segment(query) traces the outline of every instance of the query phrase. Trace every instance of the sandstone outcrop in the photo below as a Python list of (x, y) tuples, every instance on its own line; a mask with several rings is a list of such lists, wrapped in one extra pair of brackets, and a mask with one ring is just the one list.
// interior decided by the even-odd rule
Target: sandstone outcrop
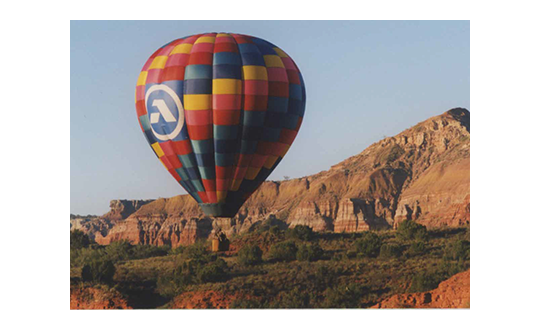
[(208, 237), (219, 228), (229, 236), (253, 230), (261, 222), (276, 219), (290, 226), (307, 225), (318, 231), (355, 232), (378, 228), (389, 228), (406, 219), (413, 219), (430, 227), (467, 225), (470, 221), (470, 115), (468, 109), (456, 108), (420, 123), (393, 137), (389, 137), (371, 145), (361, 153), (333, 166), (328, 170), (311, 176), (278, 182), (270, 181), (264, 182), (232, 219), (206, 218), (195, 201), (187, 195), (165, 198), (128, 205), (111, 203), (114, 209), (101, 218), (108, 219), (113, 225), (85, 225), (93, 228), (96, 241), (101, 244), (124, 239), (137, 243), (158, 245), (167, 244), (174, 246), (193, 243), (197, 239)]
[(111, 220), (120, 220), (125, 219), (138, 210), (144, 205), (154, 201), (155, 200), (112, 200), (110, 203), (110, 211), (103, 216), (103, 218)]
[(127, 218), (142, 206), (155, 200), (112, 200), (110, 203), (110, 211), (102, 216), (85, 216), (87, 217), (73, 216), (70, 217), (70, 230), (80, 230), (89, 235), (90, 239), (95, 239), (96, 235), (101, 236), (106, 235), (113, 226), (119, 221)]
[(431, 291), (421, 293), (405, 294), (396, 295), (386, 299), (371, 308), (470, 308), (470, 270), (457, 274), (445, 281), (441, 282), (437, 288)]

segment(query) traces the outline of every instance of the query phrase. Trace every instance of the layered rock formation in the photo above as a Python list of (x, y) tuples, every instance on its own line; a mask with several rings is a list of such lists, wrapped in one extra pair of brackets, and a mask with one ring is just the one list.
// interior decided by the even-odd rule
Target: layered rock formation
[(144, 205), (154, 201), (155, 200), (112, 200), (110, 203), (110, 211), (102, 217), (111, 220), (120, 220), (125, 219), (132, 214), (138, 210)]
[(445, 281), (441, 282), (437, 288), (431, 291), (421, 293), (405, 294), (396, 295), (386, 299), (371, 308), (470, 308), (470, 270), (457, 274)]
[(290, 226), (307, 225), (318, 231), (352, 232), (391, 227), (406, 219), (413, 219), (430, 227), (467, 225), (470, 221), (469, 171), (470, 157), (470, 117), (468, 109), (456, 108), (420, 123), (393, 137), (386, 138), (372, 145), (361, 153), (333, 166), (328, 170), (308, 177), (278, 182), (267, 181), (257, 190), (232, 219), (219, 219), (205, 217), (196, 203), (190, 196), (184, 195), (142, 203), (134, 212), (127, 216), (134, 208), (118, 207), (105, 216), (116, 221), (111, 228), (95, 231), (95, 240), (101, 244), (107, 244), (113, 241), (126, 239), (135, 243), (180, 245), (193, 243), (197, 238), (206, 238), (219, 228), (229, 236), (251, 230), (263, 221), (270, 219), (281, 220)]
[(108, 231), (119, 221), (127, 218), (142, 206), (155, 200), (112, 200), (110, 203), (110, 211), (102, 216), (85, 216), (87, 217), (73, 216), (70, 217), (70, 230), (80, 230), (89, 235), (90, 239), (95, 239), (96, 234), (100, 236), (107, 235)]

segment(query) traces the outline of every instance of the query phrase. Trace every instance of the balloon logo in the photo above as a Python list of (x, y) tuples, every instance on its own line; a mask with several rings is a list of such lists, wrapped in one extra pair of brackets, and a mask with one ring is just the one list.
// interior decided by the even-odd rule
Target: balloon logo
[[(184, 123), (184, 110), (181, 102), (178, 96), (171, 88), (165, 85), (155, 85), (150, 87), (146, 93), (145, 102), (147, 110), (150, 116), (150, 122), (154, 135), (161, 141), (173, 140), (180, 132)], [(171, 132), (167, 132), (168, 125), (164, 125), (164, 123), (160, 122), (161, 118), (168, 123), (177, 123), (173, 130)], [(171, 111), (171, 104), (175, 110), (173, 115)], [(166, 93), (157, 93), (161, 91)], [(158, 133), (159, 130), (162, 133)]]
[(153, 151), (175, 180), (197, 201), (207, 216), (233, 217), (243, 204), (266, 179), (281, 161), (295, 139), (303, 119), (306, 101), (305, 85), (298, 67), (284, 51), (267, 41), (251, 36), (229, 33), (207, 33), (177, 39), (165, 45), (152, 54), (141, 70), (136, 87), (136, 108), (140, 126)]

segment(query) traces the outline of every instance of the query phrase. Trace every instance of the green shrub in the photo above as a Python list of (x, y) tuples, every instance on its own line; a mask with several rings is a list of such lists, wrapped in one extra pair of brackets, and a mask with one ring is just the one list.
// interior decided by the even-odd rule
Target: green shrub
[(314, 273), (311, 279), (314, 284), (315, 288), (322, 290), (326, 289), (326, 288), (334, 283), (338, 276), (338, 273), (336, 269), (325, 265), (317, 265)]
[(265, 307), (259, 300), (238, 298), (231, 302), (230, 306), (228, 306), (232, 309), (256, 309), (265, 308)]
[(70, 257), (71, 265), (78, 266), (83, 264), (89, 260), (100, 258), (105, 258), (114, 263), (120, 261), (138, 259), (144, 259), (154, 257), (167, 255), (170, 248), (169, 246), (163, 246), (159, 247), (151, 245), (133, 245), (127, 241), (117, 241), (106, 246), (92, 245), (85, 248), (71, 250)]
[(324, 251), (320, 246), (318, 243), (313, 243), (309, 244), (303, 244), (299, 246), (296, 256), (296, 259), (302, 261), (315, 261), (321, 259), (324, 253)]
[(262, 257), (263, 253), (259, 246), (255, 245), (246, 245), (240, 249), (238, 253), (238, 261), (241, 265), (248, 266), (260, 264), (262, 261)]
[(458, 273), (462, 272), (470, 268), (468, 261), (452, 261), (446, 260), (444, 261), (438, 265), (438, 273), (442, 275), (440, 276), (444, 279), (446, 279)]
[(220, 258), (215, 261), (208, 264), (203, 265), (196, 270), (196, 278), (198, 283), (219, 282), (225, 280), (227, 274), (226, 270), (227, 266), (226, 262)]
[(112, 282), (113, 277), (116, 271), (116, 269), (113, 262), (105, 258), (95, 258), (86, 262), (82, 268), (82, 272), (81, 276), (83, 281), (85, 282), (108, 283)]
[(89, 236), (80, 230), (74, 230), (70, 232), (70, 249), (73, 250), (85, 248), (89, 246), (91, 242)]
[(256, 232), (260, 234), (261, 233), (266, 232), (270, 230), (274, 227), (276, 227), (275, 222), (275, 218), (270, 218), (258, 223), (258, 225), (256, 228)]
[(292, 241), (284, 241), (286, 242), (275, 243), (270, 249), (269, 254), (272, 259), (278, 261), (288, 261), (295, 260), (297, 251), (298, 250), (296, 244)]
[(359, 256), (370, 257), (378, 257), (379, 253), (382, 243), (382, 241), (378, 235), (372, 232), (367, 232), (354, 242), (354, 247), (353, 251)]
[(224, 281), (227, 277), (227, 264), (223, 259), (219, 258), (213, 261), (208, 261), (213, 258), (205, 257), (198, 257), (183, 263), (178, 267), (171, 274), (165, 275), (159, 277), (157, 283), (157, 290), (162, 296), (169, 297), (173, 297), (182, 293), (190, 284), (202, 284), (212, 282), (217, 282)]
[(170, 246), (167, 245), (159, 246), (138, 244), (133, 246), (130, 252), (129, 259), (143, 259), (161, 256), (164, 256), (168, 254), (170, 250)]
[(407, 256), (414, 256), (421, 255), (425, 253), (427, 249), (425, 243), (420, 241), (416, 241), (411, 244), (407, 250)]
[(171, 298), (176, 296), (182, 293), (188, 285), (192, 284), (192, 276), (187, 268), (180, 266), (173, 270), (172, 274), (160, 276), (157, 281), (157, 290), (160, 295)]
[(428, 241), (429, 235), (426, 227), (411, 220), (404, 220), (403, 222), (399, 223), (396, 234), (399, 239), (403, 240), (407, 240)]
[(397, 258), (401, 256), (402, 254), (402, 249), (400, 245), (394, 244), (383, 244), (380, 249), (379, 257), (384, 259)]
[(202, 241), (197, 241), (196, 243), (186, 247), (184, 251), (184, 256), (189, 259), (197, 259), (207, 260), (209, 257), (209, 253), (206, 246), (206, 242)]
[(269, 230), (270, 234), (271, 234), (275, 236), (279, 236), (282, 232), (282, 230), (278, 227), (280, 226), (275, 225), (273, 226), (271, 226)]
[(110, 260), (115, 261), (129, 260), (130, 258), (132, 246), (130, 242), (125, 240), (120, 241), (116, 241), (111, 243), (105, 247), (105, 251), (108, 256)]
[(445, 260), (452, 260), (461, 261), (470, 260), (470, 242), (467, 240), (459, 240), (455, 242), (450, 244), (445, 247), (444, 256)]
[(423, 272), (413, 276), (411, 284), (408, 291), (412, 293), (417, 292), (422, 292), (429, 291), (435, 289), (442, 280), (441, 276), (434, 272), (429, 273), (427, 272)]
[(184, 253), (185, 251), (185, 247), (183, 246), (179, 246), (175, 248), (171, 248), (168, 252), (169, 255), (180, 255)]
[(360, 307), (360, 302), (361, 298), (369, 292), (369, 288), (367, 286), (361, 285), (357, 283), (350, 283), (345, 285), (341, 285), (335, 288), (330, 288), (325, 291), (325, 299), (322, 307), (329, 308), (356, 308)]
[(297, 287), (293, 289), (288, 291), (284, 291), (277, 297), (271, 303), (269, 307), (272, 308), (287, 308), (291, 309), (308, 308), (310, 307), (310, 296), (307, 292), (303, 291)]
[(82, 266), (92, 260), (98, 259), (106, 257), (105, 249), (101, 246), (94, 246), (92, 245), (88, 247), (80, 249), (70, 250), (70, 264), (73, 266)]
[(315, 235), (311, 227), (303, 225), (298, 225), (293, 228), (291, 228), (287, 229), (286, 234), (287, 237), (292, 239), (296, 239), (304, 241), (309, 241), (313, 239)]

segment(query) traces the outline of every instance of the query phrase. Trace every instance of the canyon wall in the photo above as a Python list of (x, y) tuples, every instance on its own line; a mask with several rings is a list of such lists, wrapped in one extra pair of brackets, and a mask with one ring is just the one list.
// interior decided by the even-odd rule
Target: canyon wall
[(253, 230), (264, 221), (273, 221), (291, 226), (307, 225), (318, 231), (352, 232), (395, 227), (401, 220), (412, 219), (429, 227), (462, 226), (470, 223), (470, 115), (468, 109), (456, 108), (418, 124), (393, 137), (386, 138), (372, 145), (359, 154), (349, 158), (325, 171), (306, 177), (277, 182), (271, 181), (264, 182), (245, 204), (234, 218), (206, 218), (191, 196), (185, 195), (148, 201), (111, 202), (111, 211), (102, 217), (85, 222), (84, 227), (101, 245), (120, 240), (128, 240), (134, 243), (176, 246), (190, 244), (201, 238), (208, 238), (217, 230), (223, 230), (228, 236)]

